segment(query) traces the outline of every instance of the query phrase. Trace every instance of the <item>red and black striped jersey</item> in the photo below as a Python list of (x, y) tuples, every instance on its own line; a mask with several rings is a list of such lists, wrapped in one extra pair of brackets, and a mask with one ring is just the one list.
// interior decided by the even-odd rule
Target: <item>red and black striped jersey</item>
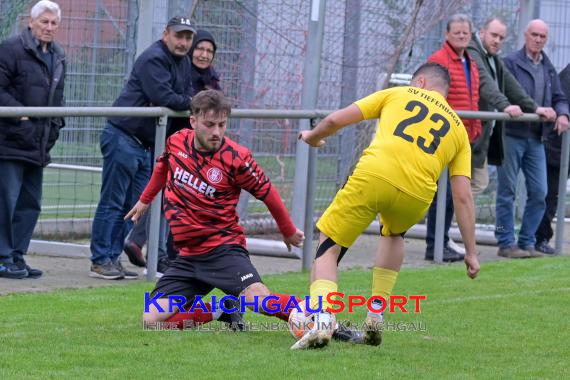
[(296, 229), (278, 193), (253, 158), (250, 151), (226, 136), (217, 152), (202, 152), (194, 149), (194, 130), (184, 129), (171, 136), (167, 141), (164, 154), (158, 158), (151, 180), (145, 189), (140, 199), (143, 203), (150, 203), (159, 190), (164, 188), (164, 209), (177, 247), (181, 248), (181, 255), (197, 255), (206, 253), (221, 245), (230, 244), (238, 244), (245, 247), (244, 229), (240, 226), (236, 208), (242, 188), (266, 204), (276, 220), (283, 235), (287, 237), (293, 235)]

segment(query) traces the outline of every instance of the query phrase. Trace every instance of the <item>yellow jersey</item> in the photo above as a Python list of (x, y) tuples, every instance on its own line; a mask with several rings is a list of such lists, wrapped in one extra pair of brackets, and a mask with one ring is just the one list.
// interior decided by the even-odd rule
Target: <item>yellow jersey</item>
[(361, 110), (365, 120), (379, 118), (375, 137), (360, 159), (355, 170), (383, 179), (402, 191), (422, 201), (431, 202), (437, 187), (437, 180), (447, 164), (451, 176), (459, 175), (471, 178), (471, 150), (466, 130), (458, 116), (450, 107), (443, 96), (436, 92), (413, 87), (396, 87), (374, 93), (353, 103)]

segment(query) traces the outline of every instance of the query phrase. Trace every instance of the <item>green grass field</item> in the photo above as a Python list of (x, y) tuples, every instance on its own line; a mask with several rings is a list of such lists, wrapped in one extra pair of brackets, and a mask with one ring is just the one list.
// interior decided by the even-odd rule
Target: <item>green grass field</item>
[[(496, 262), (484, 265), (479, 278), (473, 281), (466, 278), (462, 265), (403, 270), (394, 295), (427, 294), (427, 300), (422, 302), (421, 314), (388, 314), (386, 321), (426, 324), (426, 331), (385, 331), (383, 345), (379, 347), (357, 346), (334, 342), (323, 350), (289, 351), (293, 339), (287, 331), (272, 332), (142, 331), (140, 317), (145, 293), (153, 287), (147, 283), (133, 283), (120, 287), (62, 291), (39, 294), (14, 294), (0, 298), (1, 321), (0, 338), (0, 379), (116, 378), (121, 379), (147, 378), (270, 379), (292, 378), (303, 379), (443, 378), (472, 379), (568, 378), (570, 358), (568, 313), (570, 302), (570, 257), (537, 260)], [(307, 273), (266, 276), (267, 284), (276, 291), (306, 294)], [(341, 292), (369, 296), (370, 276), (369, 271), (352, 270), (340, 273)], [(344, 314), (339, 318), (360, 321), (364, 318), (364, 309), (353, 315)], [(272, 321), (267, 317), (247, 313), (250, 321)]]

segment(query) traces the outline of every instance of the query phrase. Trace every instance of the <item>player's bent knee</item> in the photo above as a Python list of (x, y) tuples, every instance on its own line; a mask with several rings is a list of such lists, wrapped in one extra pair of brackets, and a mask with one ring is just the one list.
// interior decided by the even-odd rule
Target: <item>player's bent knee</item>
[[(144, 311), (142, 316), (145, 323), (153, 323), (165, 321), (175, 313), (164, 312), (160, 312), (155, 306), (151, 305), (150, 304), (148, 313)], [(157, 302), (163, 310), (168, 310), (168, 299), (158, 299)]]
[(259, 303), (261, 303), (264, 298), (270, 295), (270, 292), (266, 285), (260, 282), (252, 284), (245, 289), (241, 292), (240, 296), (245, 296), (246, 301), (249, 303), (254, 302), (256, 297), (257, 297)]

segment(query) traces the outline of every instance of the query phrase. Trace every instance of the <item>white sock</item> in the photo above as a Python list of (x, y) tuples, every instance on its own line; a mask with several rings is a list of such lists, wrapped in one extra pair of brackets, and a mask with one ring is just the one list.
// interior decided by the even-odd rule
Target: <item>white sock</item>
[[(382, 304), (381, 302), (372, 302), (371, 305), (371, 309), (376, 310), (376, 311), (381, 309), (383, 305)], [(383, 312), (377, 313), (379, 312), (374, 312), (369, 310), (368, 312), (368, 316), (374, 318), (376, 318), (375, 314), (376, 315), (378, 315), (381, 319), (383, 315)]]

